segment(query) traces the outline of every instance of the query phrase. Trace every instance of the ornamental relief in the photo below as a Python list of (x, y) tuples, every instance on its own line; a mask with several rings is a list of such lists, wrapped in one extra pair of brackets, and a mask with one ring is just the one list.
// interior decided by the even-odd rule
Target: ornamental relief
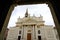
[(29, 18), (29, 19), (23, 21), (21, 21), (25, 23), (26, 22), (30, 23), (31, 22), (38, 22), (36, 20), (32, 19)]

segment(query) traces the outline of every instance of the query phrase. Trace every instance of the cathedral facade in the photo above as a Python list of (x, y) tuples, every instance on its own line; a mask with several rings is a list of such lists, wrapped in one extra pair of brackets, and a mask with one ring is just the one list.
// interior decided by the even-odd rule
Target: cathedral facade
[(44, 22), (46, 21), (43, 20), (43, 16), (40, 15), (40, 17), (32, 16), (31, 17), (28, 13), (28, 10), (26, 10), (25, 17), (21, 18), (19, 17), (16, 23), (16, 26), (15, 27), (11, 27), (9, 30), (8, 35), (6, 40), (57, 40), (53, 27), (53, 25), (45, 25)]

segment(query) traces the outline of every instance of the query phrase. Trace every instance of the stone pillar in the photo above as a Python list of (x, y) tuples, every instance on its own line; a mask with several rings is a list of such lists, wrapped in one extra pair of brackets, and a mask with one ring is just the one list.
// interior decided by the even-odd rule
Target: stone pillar
[(60, 25), (57, 19), (56, 14), (54, 11), (54, 9), (53, 5), (49, 2), (48, 3), (49, 5), (48, 6), (50, 9), (52, 16), (54, 20), (54, 22), (56, 26), (56, 27), (59, 37), (60, 40)]
[(2, 29), (0, 33), (0, 40), (4, 40), (4, 35), (7, 28), (7, 25), (9, 21), (11, 14), (13, 10), (16, 5), (14, 4), (12, 4), (9, 10), (4, 23)]
[(24, 26), (22, 26), (22, 40), (24, 37)]
[(36, 37), (35, 38), (36, 35), (35, 28), (35, 24), (34, 27), (34, 40)]
[(37, 40), (37, 25), (35, 25), (35, 39)]
[(34, 24), (33, 26), (33, 40), (34, 40), (35, 36), (35, 35)]

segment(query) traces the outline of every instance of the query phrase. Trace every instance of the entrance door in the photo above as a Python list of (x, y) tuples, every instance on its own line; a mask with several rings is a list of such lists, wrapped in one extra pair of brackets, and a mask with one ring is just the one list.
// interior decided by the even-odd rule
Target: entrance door
[(27, 40), (31, 40), (31, 33), (28, 33), (27, 36)]

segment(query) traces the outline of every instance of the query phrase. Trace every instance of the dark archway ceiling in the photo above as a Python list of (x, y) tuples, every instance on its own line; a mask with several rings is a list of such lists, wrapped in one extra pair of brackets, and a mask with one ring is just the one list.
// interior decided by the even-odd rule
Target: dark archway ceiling
[(0, 32), (2, 28), (4, 22), (9, 9), (11, 5), (16, 3), (16, 4), (20, 5), (29, 4), (35, 4), (40, 3), (44, 3), (48, 1), (50, 1), (52, 4), (56, 13), (56, 15), (58, 19), (58, 20), (60, 24), (60, 5), (58, 4), (60, 4), (59, 0), (35, 0), (37, 1), (33, 0), (0, 0), (0, 29), (1, 27)]

